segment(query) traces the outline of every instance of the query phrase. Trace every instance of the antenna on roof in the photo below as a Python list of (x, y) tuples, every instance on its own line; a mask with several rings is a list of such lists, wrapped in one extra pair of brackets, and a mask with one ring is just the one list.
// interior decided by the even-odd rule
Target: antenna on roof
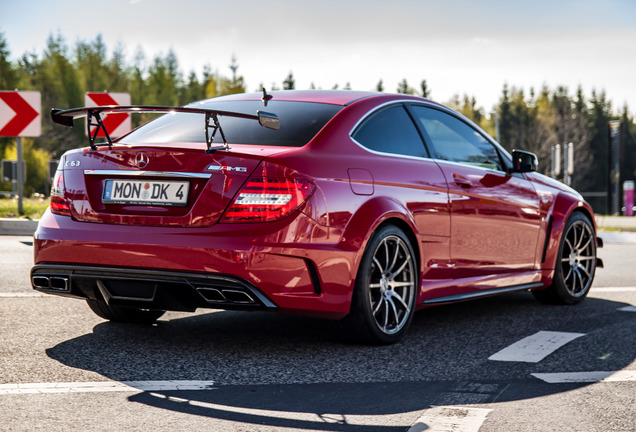
[(262, 90), (263, 92), (263, 97), (260, 99), (264, 102), (264, 106), (267, 107), (268, 102), (272, 99), (273, 99), (273, 96), (269, 94), (267, 94), (266, 90), (263, 86)]

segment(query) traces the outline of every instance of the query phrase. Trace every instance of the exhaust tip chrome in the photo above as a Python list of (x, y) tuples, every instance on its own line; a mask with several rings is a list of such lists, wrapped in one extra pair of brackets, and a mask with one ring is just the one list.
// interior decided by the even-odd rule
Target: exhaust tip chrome
[(223, 295), (227, 298), (230, 303), (247, 304), (252, 304), (256, 301), (247, 293), (243, 291), (226, 289), (222, 290)]
[(32, 279), (32, 284), (35, 289), (50, 289), (50, 285), (49, 278), (45, 276), (33, 276)]
[(205, 300), (211, 303), (223, 303), (227, 302), (227, 300), (220, 290), (209, 287), (197, 287), (196, 290), (203, 296)]
[(207, 302), (211, 303), (236, 304), (256, 304), (257, 302), (250, 294), (244, 291), (231, 289), (220, 289), (209, 287), (196, 287), (197, 292), (203, 296)]
[(59, 276), (37, 275), (32, 277), (32, 284), (34, 289), (47, 290), (57, 291), (62, 292), (70, 292), (69, 278), (64, 276)]

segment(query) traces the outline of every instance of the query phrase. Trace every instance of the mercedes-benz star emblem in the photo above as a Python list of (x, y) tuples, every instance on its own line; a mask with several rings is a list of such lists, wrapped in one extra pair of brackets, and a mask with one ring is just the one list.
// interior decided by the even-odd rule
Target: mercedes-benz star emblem
[(146, 168), (149, 163), (150, 159), (148, 155), (143, 152), (141, 152), (136, 155), (135, 160), (135, 166), (139, 168), (139, 169), (143, 169)]

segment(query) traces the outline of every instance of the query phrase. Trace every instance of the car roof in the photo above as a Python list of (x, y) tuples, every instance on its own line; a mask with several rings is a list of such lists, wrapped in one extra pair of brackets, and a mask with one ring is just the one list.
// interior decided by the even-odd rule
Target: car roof
[[(343, 90), (286, 90), (282, 91), (272, 91), (267, 94), (273, 96), (272, 100), (279, 101), (294, 101), (320, 103), (338, 105), (347, 105), (357, 100), (373, 96), (383, 95), (384, 93)], [(253, 93), (245, 93), (223, 96), (201, 101), (199, 102), (203, 103), (221, 101), (239, 101), (262, 100), (263, 96), (263, 92), (257, 92)]]

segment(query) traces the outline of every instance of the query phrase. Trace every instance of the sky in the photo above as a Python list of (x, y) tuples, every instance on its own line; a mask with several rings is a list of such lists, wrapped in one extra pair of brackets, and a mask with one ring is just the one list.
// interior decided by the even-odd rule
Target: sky
[(579, 85), (588, 98), (593, 90), (604, 91), (618, 112), (627, 103), (631, 113), (636, 113), (636, 0), (450, 0), (440, 1), (418, 0), (231, 0), (112, 0), (91, 2), (84, 0), (0, 0), (0, 30), (4, 35), (13, 60), (27, 52), (43, 53), (48, 35), (61, 33), (71, 48), (78, 40), (91, 41), (101, 34), (111, 54), (118, 42), (123, 45), (128, 62), (132, 63), (138, 48), (143, 50), (149, 64), (156, 55), (165, 56), (171, 48), (176, 54), (184, 77), (194, 70), (200, 77), (205, 64), (222, 75), (231, 76), (229, 66), (234, 55), (249, 92), (257, 90), (261, 84), (281, 87), (286, 76), (293, 71), (297, 89), (309, 88), (312, 83), (319, 88), (343, 87), (348, 82), (353, 90), (374, 90), (381, 78), (386, 92), (395, 92), (402, 78), (418, 91), (422, 80), (426, 80), (432, 99), (444, 103), (456, 95), (475, 96), (478, 105), (490, 112), (501, 96), (504, 84), (527, 91), (531, 88), (566, 86), (573, 95)]

